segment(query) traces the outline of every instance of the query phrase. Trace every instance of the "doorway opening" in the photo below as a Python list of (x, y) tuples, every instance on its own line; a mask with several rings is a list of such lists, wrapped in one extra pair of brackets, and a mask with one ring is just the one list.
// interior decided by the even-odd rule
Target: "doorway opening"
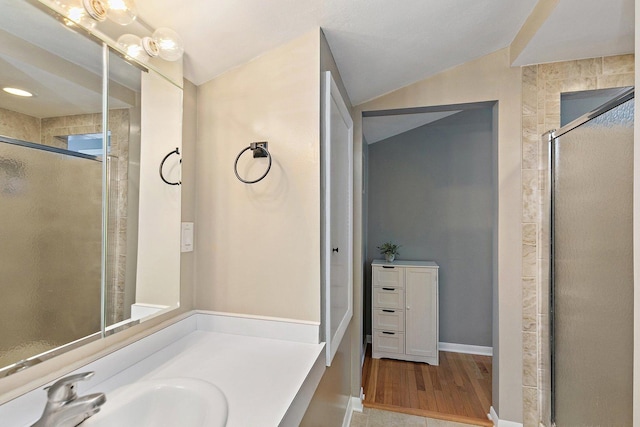
[[(497, 130), (497, 102), (477, 103), (407, 109), (363, 112), (363, 231), (365, 251), (363, 298), (363, 377), (364, 406), (479, 425), (493, 425), (488, 416), (492, 401), (492, 355), (497, 308), (497, 215), (498, 211)], [(385, 243), (400, 245), (399, 252), (393, 262), (387, 262), (380, 248)], [(435, 266), (435, 279), (419, 270)], [(424, 357), (432, 345), (436, 358)], [(433, 293), (419, 290), (426, 286), (434, 286)], [(426, 277), (423, 285), (416, 277)]]

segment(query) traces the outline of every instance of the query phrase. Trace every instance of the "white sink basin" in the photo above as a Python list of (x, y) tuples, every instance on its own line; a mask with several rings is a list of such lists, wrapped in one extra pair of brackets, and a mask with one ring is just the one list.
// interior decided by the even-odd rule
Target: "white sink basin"
[(141, 381), (125, 386), (107, 394), (107, 401), (102, 407), (100, 412), (83, 422), (82, 427), (160, 427), (164, 426), (197, 427), (224, 427), (227, 421), (228, 409), (226, 398), (221, 390), (210, 382), (189, 378), (175, 378)]

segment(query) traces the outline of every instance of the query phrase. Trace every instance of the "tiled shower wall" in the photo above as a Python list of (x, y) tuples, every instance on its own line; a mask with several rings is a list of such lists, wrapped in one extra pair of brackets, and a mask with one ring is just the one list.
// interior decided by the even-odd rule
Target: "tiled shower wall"
[(38, 143), (40, 142), (41, 128), (41, 120), (38, 118), (6, 109), (0, 107), (0, 135), (24, 141)]
[(560, 127), (560, 93), (630, 86), (634, 86), (634, 55), (615, 56), (528, 66), (523, 68), (522, 117), (523, 136), (522, 183), (523, 206), (522, 227), (522, 240), (523, 264), (522, 271), (523, 319), (522, 323), (523, 343), (523, 410), (525, 427), (550, 426), (549, 302), (549, 218), (547, 202), (548, 180), (548, 141), (542, 134)]

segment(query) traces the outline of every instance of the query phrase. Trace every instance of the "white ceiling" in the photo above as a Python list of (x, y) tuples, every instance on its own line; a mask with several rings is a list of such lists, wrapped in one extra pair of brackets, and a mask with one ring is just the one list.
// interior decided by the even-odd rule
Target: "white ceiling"
[(537, 0), (329, 0), (195, 0), (187, 2), (180, 0), (137, 0), (139, 15), (154, 27), (168, 26), (176, 29), (182, 36), (186, 44), (185, 77), (197, 84), (201, 84), (265, 52), (318, 27), (323, 28), (352, 101), (354, 105), (437, 73), (443, 70), (495, 51), (509, 45), (535, 5)]
[[(538, 0), (404, 0), (400, 1), (380, 0), (211, 0), (164, 0), (161, 8), (156, 0), (137, 0), (140, 16), (155, 27), (166, 26), (174, 28), (183, 36), (186, 45), (185, 76), (196, 84), (201, 84), (320, 25), (324, 30), (353, 104), (358, 104), (510, 45), (536, 4)], [(633, 51), (634, 0), (562, 0), (547, 21), (519, 57), (517, 65), (628, 53)]]
[(579, 59), (630, 53), (634, 52), (634, 0), (562, 0), (513, 64), (517, 66), (561, 61), (569, 59)]

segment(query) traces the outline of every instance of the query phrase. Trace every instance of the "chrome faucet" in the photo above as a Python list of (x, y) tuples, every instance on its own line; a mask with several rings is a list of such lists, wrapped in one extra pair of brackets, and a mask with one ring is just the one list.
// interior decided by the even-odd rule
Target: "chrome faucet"
[(76, 382), (83, 380), (87, 380), (93, 376), (95, 372), (87, 372), (73, 375), (62, 378), (50, 386), (46, 388), (48, 401), (41, 417), (32, 427), (74, 427), (78, 425), (88, 418), (100, 411), (100, 407), (106, 402), (106, 397), (104, 393), (99, 393), (78, 397), (76, 390)]

